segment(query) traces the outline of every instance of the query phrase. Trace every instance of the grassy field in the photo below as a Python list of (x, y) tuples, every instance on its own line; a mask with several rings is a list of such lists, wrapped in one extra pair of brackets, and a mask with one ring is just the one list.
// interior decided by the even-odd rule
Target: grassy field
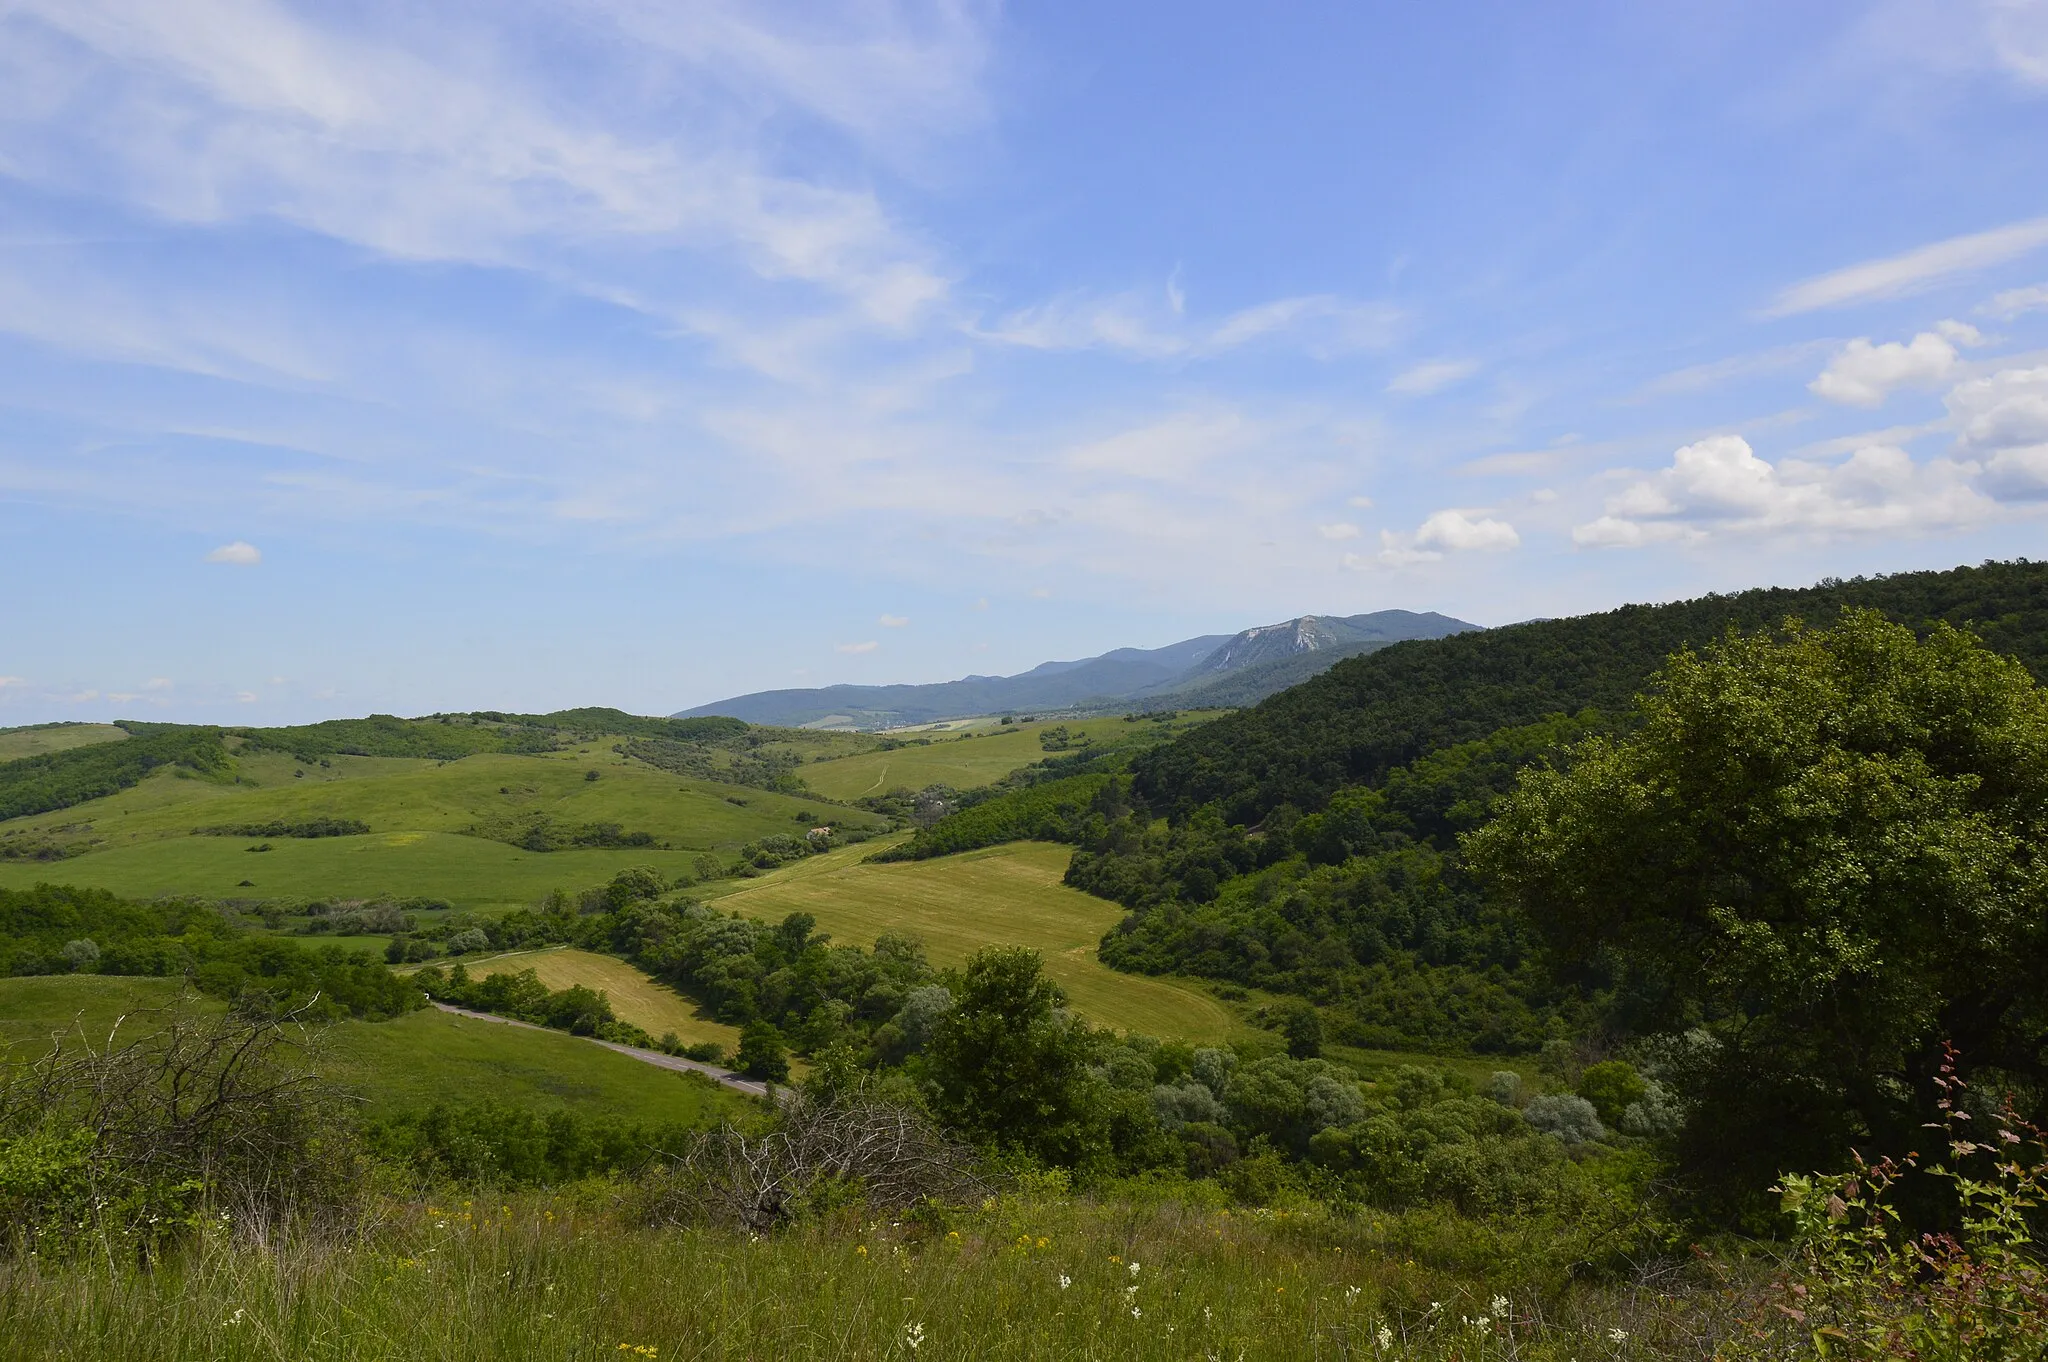
[(1060, 881), (1072, 852), (1067, 847), (1041, 843), (1018, 843), (943, 858), (883, 865), (862, 863), (872, 846), (859, 846), (826, 853), (756, 880), (707, 885), (718, 907), (773, 921), (798, 911), (814, 914), (821, 929), (841, 939), (866, 946), (882, 932), (902, 932), (923, 938), (934, 964), (957, 965), (979, 947), (993, 943), (1026, 945), (1043, 952), (1047, 973), (1066, 989), (1075, 1008), (1097, 1024), (1165, 1038), (1217, 1041), (1241, 1029), (1231, 1009), (1191, 984), (1112, 971), (1095, 958), (1096, 943), (1124, 912), (1119, 906), (1066, 887)]
[(699, 1015), (697, 1004), (618, 958), (564, 946), (463, 961), (473, 978), (532, 969), (543, 984), (556, 991), (580, 984), (607, 994), (619, 1019), (642, 1028), (655, 1038), (672, 1031), (685, 1044), (714, 1042), (724, 1046), (728, 1054), (737, 1053), (739, 1029)]
[[(703, 1122), (740, 1109), (743, 1100), (707, 1080), (656, 1068), (572, 1036), (472, 1020), (429, 1009), (387, 1022), (343, 1022), (329, 1029), (316, 1040), (316, 1068), (362, 1100), (370, 1116), (445, 1102), (493, 1100), (535, 1109), (573, 1108), (592, 1115), (612, 1113), (632, 1120)], [(13, 1059), (29, 1058), (45, 1049), (52, 1033), (80, 1030), (95, 1044), (103, 1043), (118, 1016), (175, 1003), (184, 993), (183, 981), (95, 976), (0, 978), (0, 1039)], [(194, 1005), (208, 1009), (219, 1006), (201, 997)]]
[(1235, 1212), (1216, 1206), (1007, 1197), (956, 1214), (954, 1232), (928, 1235), (849, 1214), (772, 1235), (639, 1228), (598, 1188), (583, 1196), (517, 1195), (388, 1207), (363, 1237), (248, 1246), (223, 1233), (144, 1271), (127, 1260), (9, 1264), (0, 1273), (6, 1355), (94, 1362), (296, 1362), (300, 1359), (418, 1359), (422, 1362), (597, 1362), (648, 1357), (713, 1362), (958, 1362), (965, 1358), (1045, 1362), (1398, 1362), (1704, 1362), (1758, 1294), (1752, 1272), (1717, 1281), (1704, 1266), (1675, 1265), (1648, 1285), (1570, 1276), (1564, 1266), (1586, 1236), (1541, 1220), (1493, 1227), (1435, 1211), (1341, 1217), (1313, 1211)]
[(126, 731), (110, 724), (53, 724), (0, 730), (0, 762), (128, 738)]
[[(193, 894), (221, 898), (418, 896), (444, 899), (462, 908), (491, 909), (530, 903), (551, 889), (598, 884), (627, 865), (652, 865), (671, 878), (690, 869), (698, 851), (728, 852), (762, 836), (791, 833), (823, 816), (857, 827), (879, 828), (882, 820), (858, 811), (824, 808), (819, 800), (678, 777), (631, 762), (597, 745), (543, 756), (483, 754), (448, 763), (412, 759), (335, 757), (327, 767), (299, 764), (286, 754), (262, 753), (241, 757), (235, 783), (156, 774), (128, 791), (72, 808), (0, 824), (7, 836), (49, 836), (92, 844), (89, 854), (58, 862), (0, 862), (0, 886), (22, 886), (45, 880), (101, 887), (127, 895)], [(565, 825), (614, 822), (627, 832), (646, 831), (671, 848), (582, 849), (537, 853), (457, 830), (532, 813), (544, 813)], [(344, 817), (369, 823), (371, 835), (316, 839), (268, 838), (269, 851), (251, 852), (259, 839), (192, 835), (196, 827)]]
[(660, 1069), (574, 1036), (471, 1019), (428, 1009), (386, 1023), (344, 1023), (326, 1036), (322, 1068), (335, 1081), (364, 1098), (366, 1114), (375, 1115), (444, 1102), (498, 1101), (530, 1110), (568, 1108), (638, 1121), (708, 1123), (742, 1108), (745, 1100), (701, 1076)]
[(1127, 723), (1116, 717), (1004, 725), (992, 720), (963, 721), (957, 729), (927, 728), (928, 745), (908, 745), (885, 751), (878, 750), (806, 764), (799, 773), (807, 785), (825, 798), (845, 801), (898, 789), (918, 790), (937, 783), (963, 789), (986, 785), (1051, 754), (1042, 748), (1040, 735), (1049, 728), (1063, 725), (1076, 743), (1085, 737), (1095, 748), (1154, 738), (1189, 727), (1209, 716), (1183, 716), (1173, 720), (1145, 720)]

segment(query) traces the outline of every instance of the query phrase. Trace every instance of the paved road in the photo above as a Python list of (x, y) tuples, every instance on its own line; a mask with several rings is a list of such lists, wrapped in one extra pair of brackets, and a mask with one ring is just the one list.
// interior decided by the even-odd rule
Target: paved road
[[(585, 1036), (590, 1042), (648, 1064), (674, 1071), (700, 1073), (732, 1089), (756, 1097), (765, 1097), (768, 1093), (768, 1084), (744, 1078), (735, 1073), (716, 1066), (667, 1054)], [(477, 1020), (536, 1030), (552, 1031), (548, 1028), (517, 1020), (433, 1001), (433, 1006), (441, 1011)], [(552, 1034), (567, 1034), (553, 1030)]]

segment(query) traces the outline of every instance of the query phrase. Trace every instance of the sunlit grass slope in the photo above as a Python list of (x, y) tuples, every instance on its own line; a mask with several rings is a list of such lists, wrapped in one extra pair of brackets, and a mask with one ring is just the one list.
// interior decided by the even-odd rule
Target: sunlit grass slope
[[(100, 887), (128, 895), (192, 894), (228, 898), (417, 896), (444, 899), (460, 907), (487, 908), (529, 903), (551, 889), (600, 883), (627, 865), (652, 865), (671, 877), (688, 870), (699, 851), (727, 852), (763, 836), (789, 833), (827, 813), (818, 799), (682, 778), (622, 759), (600, 745), (543, 756), (483, 754), (448, 763), (400, 758), (333, 758), (326, 768), (267, 752), (238, 759), (239, 782), (225, 783), (161, 773), (118, 795), (4, 825), (10, 834), (59, 833), (66, 842), (88, 841), (94, 850), (63, 862), (0, 862), (0, 886), (22, 886), (44, 880)], [(625, 848), (532, 852), (458, 830), (540, 812), (567, 826), (612, 822), (627, 832), (646, 832), (673, 849)], [(368, 836), (269, 840), (270, 851), (250, 852), (258, 839), (191, 835), (196, 828), (319, 818), (357, 819), (374, 829)], [(880, 827), (880, 818), (834, 807), (828, 816), (852, 826)]]
[(657, 1038), (672, 1031), (683, 1043), (717, 1042), (730, 1053), (737, 1052), (739, 1029), (699, 1015), (699, 1006), (669, 987), (616, 957), (565, 947), (560, 947), (488, 957), (463, 962), (473, 977), (530, 970), (553, 991), (581, 985), (606, 993), (620, 1020), (639, 1026)]
[[(537, 1109), (573, 1108), (592, 1115), (613, 1114), (634, 1120), (704, 1122), (742, 1108), (742, 1100), (709, 1082), (648, 1065), (573, 1036), (462, 1018), (430, 1009), (387, 1022), (340, 1022), (315, 1040), (315, 1068), (362, 1101), (369, 1115), (448, 1102), (496, 1101)], [(0, 978), (0, 1038), (9, 1059), (24, 1060), (42, 1052), (57, 1032), (103, 1044), (117, 1018), (176, 1003), (185, 993), (183, 981), (92, 976)], [(195, 996), (189, 1004), (203, 1010), (218, 1010), (218, 1002)], [(130, 1027), (150, 1026), (148, 1017), (135, 1016)]]
[(482, 1021), (428, 1009), (385, 1023), (344, 1023), (326, 1037), (321, 1068), (333, 1080), (364, 1098), (366, 1115), (420, 1108), (436, 1103), (501, 1102), (527, 1109), (569, 1108), (637, 1121), (708, 1123), (744, 1108), (744, 1100), (703, 1077), (659, 1068), (567, 1034)]
[(128, 735), (125, 730), (109, 724), (63, 724), (0, 730), (0, 762), (106, 742), (124, 740)]
[(1040, 735), (1049, 728), (1064, 726), (1073, 742), (1088, 739), (1092, 750), (1181, 730), (1198, 721), (1185, 716), (1171, 721), (1149, 720), (1127, 723), (1117, 717), (1002, 726), (992, 722), (977, 723), (958, 737), (952, 732), (931, 731), (929, 745), (909, 745), (886, 751), (872, 751), (804, 765), (799, 774), (810, 788), (829, 799), (851, 800), (896, 789), (918, 790), (937, 783), (963, 789), (986, 785), (1051, 754), (1043, 749)]
[(1113, 971), (1096, 960), (1095, 944), (1123, 914), (1119, 906), (1069, 888), (1060, 883), (1072, 849), (1047, 843), (1018, 843), (932, 860), (876, 865), (862, 861), (872, 847), (854, 847), (822, 855), (756, 880), (720, 886), (716, 906), (775, 922), (793, 911), (814, 914), (820, 928), (845, 941), (866, 945), (886, 931), (922, 937), (935, 965), (955, 965), (986, 944), (1018, 944), (1042, 951), (1048, 974), (1066, 990), (1075, 1008), (1097, 1024), (1166, 1038), (1221, 1039), (1239, 1027), (1227, 1006), (1189, 984)]

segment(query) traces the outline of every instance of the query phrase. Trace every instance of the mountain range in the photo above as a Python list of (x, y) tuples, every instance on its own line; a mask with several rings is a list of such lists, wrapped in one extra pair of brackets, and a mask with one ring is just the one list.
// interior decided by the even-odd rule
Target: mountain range
[(759, 724), (828, 728), (879, 729), (983, 715), (1078, 709), (1235, 707), (1253, 703), (1325, 670), (1339, 660), (1407, 640), (1438, 638), (1481, 628), (1437, 613), (1388, 610), (1351, 616), (1306, 616), (1229, 635), (1204, 635), (1154, 649), (1121, 648), (1086, 659), (1046, 662), (1016, 676), (970, 676), (937, 684), (849, 685), (755, 692), (680, 711), (673, 717), (728, 716)]

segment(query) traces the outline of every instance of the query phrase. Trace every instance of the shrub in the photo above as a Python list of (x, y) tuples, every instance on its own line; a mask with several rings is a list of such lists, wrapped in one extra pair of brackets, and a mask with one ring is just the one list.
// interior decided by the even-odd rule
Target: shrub
[(363, 1186), (350, 1141), (337, 1116), (346, 1105), (305, 1067), (295, 1014), (277, 1020), (243, 1011), (203, 1018), (174, 1008), (131, 1019), (144, 1034), (100, 1048), (59, 1040), (37, 1060), (0, 1069), (0, 1249), (58, 1256), (83, 1248), (121, 1248), (146, 1263), (159, 1249), (195, 1229), (204, 1211), (221, 1210), (242, 1226), (262, 1233), (287, 1219), (332, 1224), (353, 1206)]
[(1532, 1127), (1556, 1136), (1568, 1146), (1600, 1140), (1605, 1137), (1606, 1132), (1592, 1103), (1579, 1096), (1550, 1094), (1533, 1098), (1523, 1109), (1523, 1116)]
[(1577, 1086), (1577, 1094), (1592, 1103), (1601, 1121), (1610, 1126), (1619, 1124), (1625, 1109), (1643, 1098), (1647, 1090), (1646, 1082), (1627, 1061), (1609, 1060), (1591, 1065), (1581, 1073)]
[(480, 928), (470, 928), (454, 934), (447, 940), (446, 947), (449, 954), (453, 955), (488, 949), (491, 944), (488, 934)]

